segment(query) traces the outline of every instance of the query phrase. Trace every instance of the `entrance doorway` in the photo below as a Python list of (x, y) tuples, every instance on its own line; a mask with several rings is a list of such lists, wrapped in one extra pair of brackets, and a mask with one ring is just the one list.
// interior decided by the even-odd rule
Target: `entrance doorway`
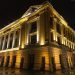
[(2, 58), (0, 67), (3, 67), (4, 63), (4, 55)]
[(24, 60), (24, 56), (23, 58), (22, 56), (20, 64), (20, 69), (23, 69)]
[(64, 70), (64, 65), (62, 59), (62, 55), (59, 55), (60, 62), (61, 68), (61, 70)]
[(34, 66), (34, 56), (35, 58), (34, 54), (32, 54), (28, 56), (28, 68), (29, 70), (33, 70)]
[(54, 71), (56, 71), (56, 66), (54, 57), (51, 57), (52, 64), (53, 70)]
[(13, 56), (12, 61), (11, 68), (15, 68), (16, 58), (16, 56)]
[(45, 69), (45, 57), (42, 57), (41, 68), (42, 71), (46, 70)]
[(7, 56), (6, 60), (5, 67), (8, 67), (9, 66), (10, 56)]

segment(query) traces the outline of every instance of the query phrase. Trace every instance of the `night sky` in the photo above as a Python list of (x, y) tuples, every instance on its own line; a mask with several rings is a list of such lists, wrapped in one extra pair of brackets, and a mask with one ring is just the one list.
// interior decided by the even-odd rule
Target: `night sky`
[[(29, 7), (29, 6), (44, 3), (42, 2), (47, 1), (45, 0), (0, 0), (0, 28), (1, 28), (7, 25), (17, 19), (21, 17)], [(60, 15), (61, 14), (72, 28), (75, 29), (75, 0), (48, 0), (48, 1), (52, 2), (51, 3), (57, 11), (57, 13), (58, 11)]]

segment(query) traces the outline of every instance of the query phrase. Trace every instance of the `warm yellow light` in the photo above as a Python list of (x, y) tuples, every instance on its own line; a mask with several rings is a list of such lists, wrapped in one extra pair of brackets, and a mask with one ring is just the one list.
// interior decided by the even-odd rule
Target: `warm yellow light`
[(61, 19), (61, 22), (67, 27), (68, 27), (67, 22), (64, 21), (66, 20)]
[(61, 50), (57, 48), (53, 48), (52, 50), (54, 59), (55, 60), (56, 68), (58, 69), (62, 68), (60, 66), (60, 62), (59, 55), (61, 54)]
[(64, 44), (63, 37), (62, 39), (62, 44)]
[(18, 48), (11, 48), (13, 49), (1, 50), (0, 53), (11, 51), (15, 51), (20, 49)]
[(44, 37), (42, 36), (40, 41), (40, 45), (44, 45), (45, 44)]
[(23, 43), (21, 48), (24, 48), (24, 44)]
[(55, 32), (53, 32), (53, 37), (54, 41), (57, 41)]
[(23, 22), (28, 20), (28, 17), (24, 17), (20, 22)]
[(26, 45), (28, 45), (29, 41), (29, 36), (27, 36)]
[(42, 39), (40, 45), (44, 45), (45, 44), (43, 40)]
[(73, 45), (73, 50), (74, 48), (74, 43)]
[(37, 29), (37, 44), (39, 41), (39, 31)]

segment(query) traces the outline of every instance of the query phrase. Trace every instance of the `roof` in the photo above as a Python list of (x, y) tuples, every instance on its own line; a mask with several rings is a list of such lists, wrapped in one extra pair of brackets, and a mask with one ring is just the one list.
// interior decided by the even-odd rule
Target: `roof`
[(30, 6), (28, 10), (25, 12), (21, 18), (28, 16), (40, 9), (42, 5), (32, 5), (34, 6)]
[[(47, 0), (45, 3), (44, 1), (44, 3), (40, 5), (36, 5), (30, 6), (28, 10), (22, 15), (22, 17), (13, 22), (1, 29), (0, 28), (0, 33), (1, 33), (7, 29), (11, 28), (12, 27), (18, 26), (22, 24), (21, 23), (28, 20), (28, 18), (37, 14), (41, 11), (47, 8), (49, 8), (53, 13), (61, 22), (61, 23), (67, 27), (73, 32), (74, 32), (75, 35), (75, 31), (69, 26), (68, 25), (68, 24), (65, 20), (53, 7)], [(17, 24), (18, 24), (19, 25), (17, 25)]]

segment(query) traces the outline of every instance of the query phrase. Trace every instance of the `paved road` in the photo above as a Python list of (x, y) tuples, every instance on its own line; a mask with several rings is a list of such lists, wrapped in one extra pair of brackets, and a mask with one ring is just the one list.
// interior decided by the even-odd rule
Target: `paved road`
[(75, 75), (75, 71), (72, 71), (68, 73), (69, 72), (63, 73), (61, 71), (57, 71), (54, 73), (48, 72), (36, 71), (32, 72), (34, 71), (28, 71), (16, 69), (9, 69), (11, 68), (7, 69), (9, 68), (3, 69), (5, 68), (0, 68), (0, 75)]

